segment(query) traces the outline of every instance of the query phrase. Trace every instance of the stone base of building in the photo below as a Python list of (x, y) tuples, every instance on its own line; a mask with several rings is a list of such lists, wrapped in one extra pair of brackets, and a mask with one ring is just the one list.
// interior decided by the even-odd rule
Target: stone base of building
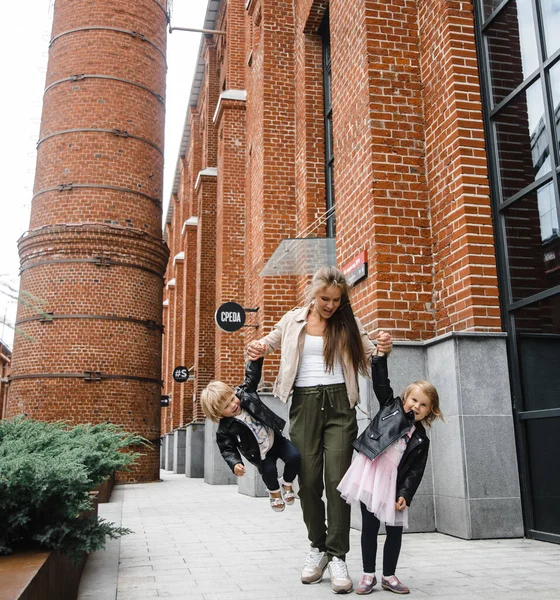
[(165, 469), (166, 465), (166, 454), (167, 440), (167, 436), (165, 435), (160, 438), (160, 469)]
[(204, 455), (205, 423), (191, 423), (186, 428), (185, 453), (185, 476), (193, 478), (200, 478), (204, 477)]
[(204, 437), (204, 481), (209, 484), (213, 485), (236, 484), (238, 479), (233, 473), (220, 454), (216, 441), (216, 433), (218, 425), (206, 418)]
[(185, 474), (185, 462), (186, 440), (186, 431), (184, 428), (175, 429), (173, 440), (173, 472), (177, 474)]
[(397, 342), (390, 360), (389, 372), (393, 389), (398, 395), (412, 381), (425, 378), (438, 389), (441, 408), (446, 422), (436, 421), (428, 432), (431, 441), (429, 462), (424, 479), (413, 502), (410, 513), (411, 531), (437, 531), (466, 539), (516, 537), (522, 537), (524, 533), (508, 371), (505, 334), (458, 332), (445, 335), (423, 343)]
[(174, 432), (172, 432), (167, 434), (166, 439), (167, 439), (165, 449), (165, 470), (173, 471), (174, 441)]

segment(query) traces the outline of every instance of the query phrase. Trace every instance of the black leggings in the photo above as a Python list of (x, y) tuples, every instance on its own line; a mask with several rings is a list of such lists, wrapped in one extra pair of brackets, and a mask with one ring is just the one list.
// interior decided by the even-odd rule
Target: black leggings
[[(363, 568), (364, 572), (370, 573), (374, 573), (376, 567), (377, 537), (380, 525), (380, 522), (374, 514), (368, 511), (364, 504), (360, 502), (362, 517), (362, 522), (361, 541)], [(383, 575), (388, 576), (394, 575), (396, 568), (401, 548), (403, 527), (386, 525), (386, 531), (387, 535), (383, 551)]]

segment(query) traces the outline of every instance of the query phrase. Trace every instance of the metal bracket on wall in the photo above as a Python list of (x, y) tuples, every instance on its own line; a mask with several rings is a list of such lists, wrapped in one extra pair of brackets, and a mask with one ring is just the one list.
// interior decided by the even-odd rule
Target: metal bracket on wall
[[(246, 312), (250, 312), (254, 313), (258, 312), (260, 307), (255, 307), (257, 308), (244, 308), (245, 313)], [(260, 324), (248, 324), (246, 323), (242, 326), (245, 327), (249, 327), (257, 329), (260, 327)]]
[(20, 269), (20, 274), (29, 269), (47, 265), (58, 264), (88, 263), (92, 263), (96, 265), (109, 266), (117, 266), (142, 270), (155, 275), (159, 278), (163, 280), (163, 275), (155, 270), (145, 266), (131, 263), (127, 263), (119, 261), (112, 261), (108, 259), (102, 264), (100, 261), (100, 256), (95, 258), (65, 259), (55, 259), (35, 262), (35, 263), (23, 266)]
[(37, 373), (16, 375), (8, 377), (9, 382), (27, 379), (56, 379), (60, 378), (75, 379), (81, 379), (87, 382), (98, 382), (104, 380), (131, 380), (152, 383), (156, 383), (159, 387), (163, 387), (163, 381), (157, 378), (120, 374), (108, 374), (98, 371), (85, 371), (80, 373)]
[(159, 198), (151, 196), (143, 192), (127, 188), (102, 184), (86, 184), (62, 183), (57, 186), (40, 190), (33, 195), (32, 200), (33, 200), (40, 195), (52, 191), (69, 191), (75, 188), (96, 189), (107, 189), (126, 193), (130, 193), (141, 196), (150, 200), (158, 207), (161, 207), (161, 201)]
[(115, 321), (135, 323), (143, 325), (149, 330), (158, 330), (163, 333), (163, 325), (153, 320), (146, 320), (130, 317), (110, 315), (80, 314), (54, 314), (53, 312), (49, 312), (38, 315), (21, 319), (16, 322), (16, 326), (19, 326), (25, 323), (36, 321), (43, 323), (50, 323), (56, 320), (63, 320), (82, 319), (106, 321)]
[(85, 371), (83, 379), (88, 382), (97, 381), (101, 381), (102, 377), (102, 373), (99, 371)]

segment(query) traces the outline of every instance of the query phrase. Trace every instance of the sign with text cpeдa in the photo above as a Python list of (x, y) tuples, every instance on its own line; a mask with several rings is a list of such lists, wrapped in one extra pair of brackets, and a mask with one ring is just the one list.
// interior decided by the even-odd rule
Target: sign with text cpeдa
[(244, 326), (246, 318), (246, 311), (242, 306), (234, 302), (224, 302), (217, 310), (215, 314), (215, 319), (216, 323), (223, 331), (230, 332), (236, 332)]

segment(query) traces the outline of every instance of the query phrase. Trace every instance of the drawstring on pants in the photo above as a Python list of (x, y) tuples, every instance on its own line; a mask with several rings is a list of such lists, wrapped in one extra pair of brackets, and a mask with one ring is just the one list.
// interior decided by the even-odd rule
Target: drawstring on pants
[(328, 392), (323, 385), (319, 384), (316, 386), (319, 392), (321, 400), (321, 411), (324, 411), (325, 401), (325, 397), (326, 397), (328, 401), (331, 408), (334, 408), (332, 402), (332, 401)]

